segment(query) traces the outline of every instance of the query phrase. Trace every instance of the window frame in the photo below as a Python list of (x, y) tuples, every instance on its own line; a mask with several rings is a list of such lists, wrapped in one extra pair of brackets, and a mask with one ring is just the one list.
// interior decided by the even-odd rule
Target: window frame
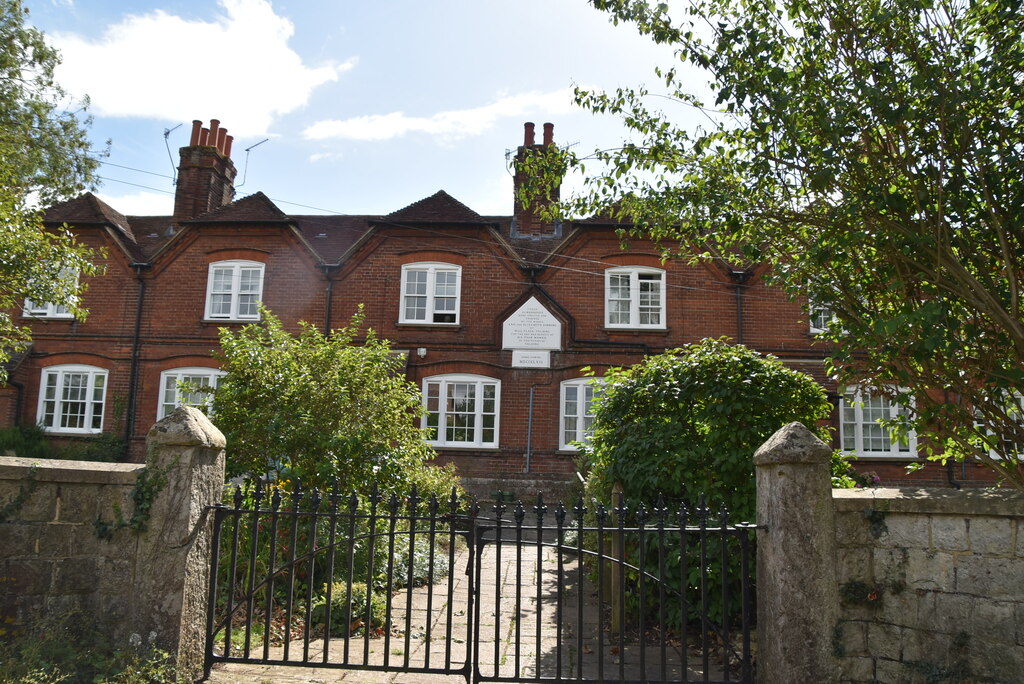
[[(642, 266), (617, 266), (606, 269), (604, 274), (605, 282), (604, 294), (605, 312), (605, 327), (612, 329), (666, 329), (666, 313), (667, 273), (664, 269)], [(641, 298), (643, 294), (640, 286), (641, 276), (658, 275), (659, 288), (658, 323), (640, 323), (641, 309)], [(629, 287), (630, 291), (628, 300), (618, 297), (613, 301), (629, 301), (629, 322), (625, 323), (612, 322), (613, 313), (619, 315), (623, 312), (613, 312), (612, 281), (615, 276), (629, 276)]]
[[(212, 396), (209, 396), (200, 404), (182, 402), (179, 386), (186, 376), (202, 376), (211, 382), (209, 386), (216, 390), (219, 380), (227, 374), (220, 369), (207, 367), (177, 367), (161, 371), (157, 401), (157, 420), (163, 419), (179, 406), (184, 405), (192, 406), (201, 410), (208, 415), (212, 415)], [(166, 393), (171, 389), (166, 386), (167, 380), (171, 377), (175, 378), (175, 401), (173, 405), (166, 401)]]
[[(901, 440), (893, 438), (891, 432), (886, 436), (890, 447), (884, 451), (864, 449), (865, 437), (863, 427), (869, 425), (864, 418), (864, 408), (886, 411), (887, 415), (875, 421), (894, 418), (908, 409), (883, 396), (877, 397), (886, 404), (879, 407), (865, 407), (865, 396), (869, 402), (874, 398), (859, 387), (847, 387), (840, 392), (839, 413), (839, 440), (840, 450), (846, 454), (851, 454), (860, 459), (883, 459), (918, 460), (916, 431), (911, 431), (906, 437), (907, 450), (901, 450)], [(853, 436), (854, 442), (853, 448), (847, 448), (847, 424), (846, 415), (848, 410), (852, 410), (854, 415), (854, 423), (857, 427)], [(880, 429), (885, 430), (885, 426), (879, 425)]]
[[(48, 319), (73, 319), (74, 315), (66, 305), (59, 305), (52, 302), (45, 302), (37, 303), (26, 296), (23, 303), (23, 316), (27, 318)], [(81, 275), (71, 269), (61, 271), (61, 280), (66, 279), (69, 284), (73, 283), (76, 289)]]
[[(461, 265), (444, 262), (414, 262), (402, 265), (400, 285), (399, 323), (413, 325), (460, 325), (462, 269)], [(437, 296), (437, 273), (455, 273), (454, 295)], [(425, 293), (421, 294), (411, 294), (407, 291), (410, 273), (426, 273)], [(411, 297), (424, 298), (423, 318), (412, 318), (408, 316), (409, 308), (406, 300)], [(439, 310), (436, 306), (438, 300), (454, 298), (454, 310)], [(454, 315), (453, 321), (436, 321), (435, 316)]]
[[(593, 418), (592, 407), (598, 393), (606, 384), (603, 377), (583, 377), (570, 379), (560, 382), (559, 403), (559, 449), (563, 451), (578, 451), (579, 447), (572, 442), (585, 442), (589, 437)], [(582, 413), (577, 410), (574, 416), (569, 416), (567, 410), (567, 393), (570, 388), (577, 390), (592, 389), (591, 398), (587, 400), (584, 392), (582, 400), (579, 396), (574, 400), (578, 408), (586, 406)], [(568, 430), (566, 423), (571, 418), (577, 421), (576, 426), (573, 430), (576, 436), (574, 440), (566, 440)], [(590, 424), (585, 423), (589, 416)]]
[[(473, 374), (442, 374), (424, 378), (422, 382), (422, 399), (425, 413), (421, 419), (421, 429), (436, 431), (432, 438), (428, 434), (426, 438), (427, 443), (440, 448), (461, 448), (496, 449), (499, 445), (501, 381), (496, 378)], [(456, 412), (448, 409), (449, 387), (456, 385), (471, 385), (474, 390), (474, 405), (471, 411)], [(465, 430), (465, 426), (451, 425), (448, 417), (457, 415), (472, 415), (474, 424), (471, 428), (474, 437), (470, 440), (448, 439), (448, 429)], [(487, 399), (485, 390), (488, 386), (493, 388), (493, 411), (484, 411), (484, 405)], [(490, 440), (484, 440), (486, 430), (491, 430), (494, 437)], [(431, 412), (431, 400), (436, 400), (437, 410)], [(492, 425), (488, 428), (485, 419), (488, 416), (492, 417)], [(437, 385), (438, 389), (436, 394), (431, 394), (431, 385)], [(436, 420), (431, 419), (436, 415)]]
[[(208, 276), (204, 319), (212, 321), (258, 321), (260, 317), (257, 305), (255, 313), (239, 314), (239, 306), (242, 296), (254, 294), (256, 306), (262, 299), (265, 271), (265, 264), (257, 261), (236, 259), (211, 262), (208, 267)], [(242, 269), (259, 270), (259, 283), (254, 293), (241, 291)], [(228, 292), (214, 291), (216, 283), (216, 273), (218, 269), (231, 269), (231, 287)], [(214, 295), (226, 295), (230, 296), (229, 314), (214, 313)]]
[[(816, 302), (812, 299), (808, 299), (808, 314), (809, 332), (812, 334), (819, 334), (826, 331), (828, 323), (834, 319), (834, 315), (831, 308), (827, 305)], [(825, 316), (827, 317), (825, 326), (819, 326), (815, 325), (816, 317)]]
[[(46, 433), (61, 434), (102, 434), (105, 415), (106, 392), (109, 385), (109, 371), (101, 367), (84, 364), (61, 364), (41, 368), (37, 407), (37, 423)], [(86, 374), (85, 399), (73, 400), (66, 398), (60, 390), (65, 388), (64, 378), (71, 374)], [(81, 414), (82, 424), (86, 427), (67, 427), (58, 425), (69, 415), (64, 409), (71, 403), (84, 403)], [(52, 376), (56, 378), (53, 385), (54, 397), (48, 397), (49, 383), (47, 379)], [(96, 384), (100, 377), (102, 381), (98, 399)], [(99, 427), (93, 427), (97, 421), (96, 409), (98, 405), (99, 411), (98, 419)], [(46, 409), (49, 402), (53, 402), (52, 413)], [(54, 424), (47, 425), (48, 414)]]

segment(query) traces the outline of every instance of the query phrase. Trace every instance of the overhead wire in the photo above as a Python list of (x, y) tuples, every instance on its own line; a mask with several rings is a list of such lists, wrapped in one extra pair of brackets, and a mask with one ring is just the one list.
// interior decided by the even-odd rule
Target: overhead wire
[[(590, 276), (603, 279), (609, 264), (600, 260), (566, 254), (556, 255), (570, 262), (579, 262), (603, 267), (599, 272), (562, 265), (544, 264), (544, 260), (555, 255), (554, 250), (536, 249), (521, 245), (512, 245), (518, 252), (528, 251), (538, 255), (528, 259), (500, 255), (483, 251), (469, 252), (468, 256), (484, 257), (519, 265), (526, 261), (547, 269)], [(349, 214), (282, 199), (267, 197), (273, 202), (327, 212), (326, 216), (365, 216), (400, 228), (442, 237), (456, 237), (462, 242), (468, 242), (491, 246), (493, 241), (460, 235), (453, 236), (451, 232), (398, 222), (389, 222), (386, 216), (362, 215)], [(733, 288), (736, 284), (723, 279), (719, 288), (671, 283), (666, 279), (661, 282), (665, 289), (714, 293), (723, 293), (722, 288)], [(360, 227), (340, 226), (328, 220), (319, 221), (317, 215), (300, 215), (305, 223), (364, 234), (367, 230)], [(170, 195), (175, 192), (100, 175), (101, 180), (114, 182)], [(102, 164), (170, 179), (170, 176), (101, 160)], [(484, 281), (499, 284), (528, 284), (520, 280), (490, 278), (484, 277)], [(767, 296), (748, 291), (745, 296), (749, 299), (768, 301), (779, 301), (776, 297)], [(389, 239), (423, 247), (423, 241), (389, 235)]]

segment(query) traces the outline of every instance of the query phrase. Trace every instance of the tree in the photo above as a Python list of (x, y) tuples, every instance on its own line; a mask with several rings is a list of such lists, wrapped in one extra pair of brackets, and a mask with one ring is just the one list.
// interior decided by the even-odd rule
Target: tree
[[(236, 331), (221, 328), (219, 359), (226, 374), (214, 392), (214, 421), (227, 438), (227, 476), (272, 474), (277, 480), (299, 480), (303, 487), (329, 487), (337, 480), (342, 491), (365, 490), (375, 483), (382, 492), (406, 493), (433, 452), (412, 420), (423, 412), (419, 389), (403, 377), (404, 359), (391, 351), (389, 343), (367, 330), (363, 343), (354, 344), (364, 319), (361, 311), (354, 316), (349, 325), (325, 335), (309, 323), (301, 322), (299, 335), (293, 337), (268, 310), (262, 309), (262, 321)], [(449, 485), (434, 487), (442, 497), (451, 489)]]
[[(1024, 487), (1024, 320), (1021, 312), (1024, 238), (1024, 14), (1012, 0), (855, 0), (850, 4), (813, 0), (693, 0), (680, 16), (672, 16), (667, 5), (633, 0), (591, 0), (616, 22), (630, 22), (656, 42), (675, 45), (680, 64), (657, 72), (665, 92), (636, 88), (607, 93), (577, 91), (577, 101), (590, 111), (620, 116), (635, 137), (629, 144), (585, 157), (570, 150), (540, 150), (529, 162), (550, 171), (531, 191), (542, 192), (565, 168), (588, 171), (583, 191), (561, 208), (581, 216), (602, 210), (636, 226), (635, 232), (657, 239), (666, 253), (687, 258), (771, 263), (771, 279), (795, 296), (805, 295), (834, 315), (824, 336), (832, 345), (831, 367), (839, 383), (860, 385), (913, 408), (897, 429), (916, 429), (931, 458), (975, 458), (1018, 487)], [(657, 94), (707, 116), (702, 126), (688, 127), (663, 113)], [(687, 91), (694, 66), (710, 74), (711, 104)]]
[[(43, 228), (38, 207), (75, 195), (95, 184), (98, 156), (91, 152), (86, 130), (91, 120), (79, 114), (85, 108), (72, 112), (66, 108), (72, 104), (52, 75), (60, 57), (38, 30), (26, 24), (27, 11), (19, 0), (0, 0), (0, 364), (9, 360), (13, 353), (27, 347), (31, 331), (15, 322), (25, 299), (62, 305), (79, 317), (85, 314), (78, 304), (83, 287), (76, 275), (98, 273), (98, 268), (89, 262), (94, 252), (77, 243), (67, 230), (51, 232)], [(0, 365), (0, 381), (5, 380), (6, 370)]]

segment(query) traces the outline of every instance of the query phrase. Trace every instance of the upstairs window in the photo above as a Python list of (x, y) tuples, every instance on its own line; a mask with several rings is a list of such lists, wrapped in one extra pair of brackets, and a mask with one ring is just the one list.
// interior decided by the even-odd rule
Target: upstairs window
[(234, 260), (211, 263), (209, 268), (206, 309), (206, 318), (213, 320), (258, 320), (259, 316), (257, 305), (262, 296), (264, 264), (252, 261)]
[(605, 291), (606, 295), (606, 326), (612, 328), (665, 328), (665, 272), (660, 269), (640, 267), (622, 267), (606, 269)]
[(102, 432), (104, 407), (108, 373), (105, 369), (86, 365), (60, 365), (46, 368), (42, 371), (37, 421), (46, 432), (86, 434)]
[(475, 375), (442, 375), (424, 379), (423, 394), (427, 415), (423, 418), (422, 426), (429, 431), (428, 442), (438, 446), (471, 447), (498, 447), (498, 411), (500, 396), (500, 382), (492, 378)]
[[(167, 416), (179, 406), (184, 405), (199, 408), (208, 414), (212, 404), (213, 395), (203, 389), (214, 390), (225, 373), (217, 369), (197, 367), (169, 369), (161, 374), (160, 385), (160, 401), (158, 409), (158, 420)], [(184, 384), (188, 389), (182, 387)]]
[[(30, 299), (26, 298), (24, 302), (23, 315), (27, 317), (44, 318), (57, 318), (68, 319), (73, 318), (73, 315), (67, 306), (48, 302), (36, 302)], [(78, 272), (62, 271), (60, 278), (70, 286), (77, 287), (78, 283)]]
[(561, 383), (560, 448), (564, 450), (574, 450), (578, 449), (576, 442), (584, 442), (589, 438), (594, 418), (594, 401), (600, 392), (604, 383), (603, 379), (590, 377), (570, 380)]
[(405, 264), (402, 269), (402, 297), (400, 315), (400, 323), (429, 324), (457, 324), (459, 320), (460, 301), (461, 267), (445, 263), (424, 263)]
[(906, 414), (905, 408), (891, 402), (888, 398), (881, 396), (872, 396), (859, 390), (853, 389), (846, 392), (841, 400), (840, 409), (841, 416), (840, 429), (841, 448), (845, 452), (868, 458), (881, 457), (916, 458), (916, 435), (912, 432), (904, 439), (893, 437), (891, 429), (882, 423)]
[(826, 305), (818, 303), (811, 299), (808, 304), (810, 333), (814, 334), (824, 332), (833, 318), (833, 314), (831, 308)]

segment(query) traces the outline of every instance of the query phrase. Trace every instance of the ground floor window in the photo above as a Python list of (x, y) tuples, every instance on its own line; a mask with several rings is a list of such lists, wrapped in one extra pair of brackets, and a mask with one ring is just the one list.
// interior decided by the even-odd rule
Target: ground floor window
[(102, 368), (86, 365), (59, 365), (44, 368), (42, 372), (38, 413), (38, 422), (44, 430), (51, 432), (80, 433), (98, 433), (102, 431), (106, 388), (108, 372)]
[(160, 383), (161, 390), (158, 411), (158, 420), (167, 416), (177, 407), (183, 405), (195, 407), (208, 413), (212, 403), (212, 394), (203, 390), (216, 388), (220, 378), (226, 374), (218, 369), (199, 367), (169, 369), (162, 373)]
[(427, 414), (423, 419), (422, 426), (429, 431), (428, 442), (438, 446), (496, 447), (498, 443), (498, 411), (500, 396), (500, 381), (485, 376), (460, 374), (435, 376), (426, 378), (423, 383), (423, 396)]
[(575, 443), (585, 441), (588, 437), (592, 427), (594, 416), (594, 402), (603, 384), (603, 379), (599, 378), (588, 377), (569, 380), (561, 383), (560, 405), (561, 409), (560, 424), (560, 448), (564, 450), (574, 450), (578, 448)]
[(850, 389), (845, 392), (841, 402), (840, 438), (842, 450), (860, 457), (893, 457), (916, 458), (916, 436), (913, 432), (905, 438), (896, 438), (884, 423), (906, 413), (906, 409), (883, 396), (873, 396), (858, 389)]

